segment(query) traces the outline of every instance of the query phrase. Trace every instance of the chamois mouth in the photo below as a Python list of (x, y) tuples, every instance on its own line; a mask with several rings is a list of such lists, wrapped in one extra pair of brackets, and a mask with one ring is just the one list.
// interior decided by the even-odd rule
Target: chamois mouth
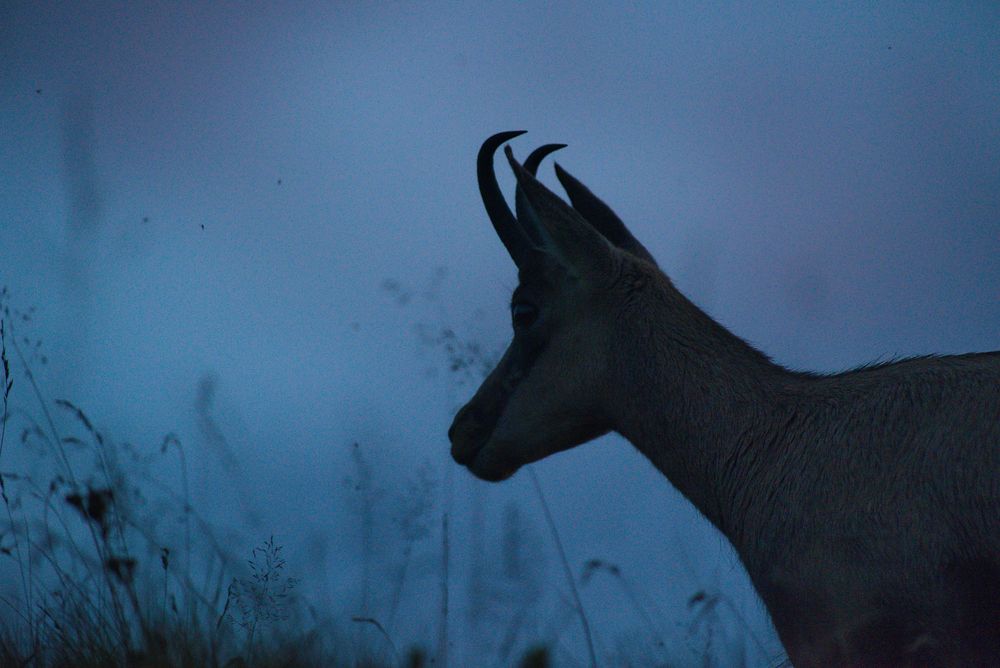
[(493, 426), (484, 427), (482, 423), (471, 411), (467, 405), (456, 416), (448, 432), (448, 436), (451, 443), (451, 454), (454, 461), (461, 465), (470, 466), (485, 447), (493, 433)]
[(496, 448), (490, 448), (485, 445), (480, 447), (470, 463), (466, 465), (469, 471), (482, 480), (490, 482), (498, 482), (508, 479), (519, 469), (521, 465), (512, 461), (508, 458), (498, 455)]
[(509, 478), (521, 466), (500, 453), (503, 448), (492, 439), (496, 424), (485, 427), (477, 420), (471, 418), (464, 407), (456, 417), (448, 433), (451, 444), (451, 455), (455, 462), (466, 467), (473, 475), (485, 481), (496, 482)]
[(461, 444), (461, 445), (453, 440), (451, 448), (451, 454), (454, 461), (459, 464), (468, 467), (473, 463), (485, 447), (486, 441), (479, 442), (473, 445)]

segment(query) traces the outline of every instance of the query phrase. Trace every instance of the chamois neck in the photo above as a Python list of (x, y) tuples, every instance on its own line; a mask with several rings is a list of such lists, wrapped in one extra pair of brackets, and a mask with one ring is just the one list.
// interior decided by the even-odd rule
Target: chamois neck
[(616, 430), (635, 445), (691, 502), (731, 540), (740, 509), (754, 489), (753, 480), (765, 460), (768, 426), (777, 420), (776, 390), (791, 374), (719, 324), (680, 293), (663, 276), (663, 283), (648, 291), (634, 317), (623, 319), (621, 340), (630, 343), (621, 347)]

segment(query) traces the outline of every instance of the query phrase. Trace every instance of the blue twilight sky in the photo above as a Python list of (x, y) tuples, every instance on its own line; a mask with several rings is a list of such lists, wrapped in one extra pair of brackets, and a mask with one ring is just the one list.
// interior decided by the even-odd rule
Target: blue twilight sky
[[(27, 333), (40, 338), (49, 361), (40, 375), (50, 395), (71, 397), (114, 437), (152, 449), (172, 430), (188, 447), (193, 498), (238, 554), (274, 533), (307, 593), (342, 620), (360, 608), (383, 615), (388, 594), (377, 586), (365, 602), (358, 582), (395, 569), (400, 555), (389, 520), (421, 465), (435, 483), (432, 531), (417, 546), (394, 636), (433, 644), (440, 514), (450, 513), (456, 634), (473, 620), (469, 582), (495, 568), (490, 553), (513, 502), (540, 543), (546, 610), (563, 610), (567, 591), (526, 474), (490, 487), (451, 463), (445, 433), (454, 410), (474, 389), (474, 380), (449, 372), (441, 349), (426, 341), (447, 327), (495, 355), (509, 340), (507, 302), (515, 270), (483, 214), (474, 178), (474, 155), (484, 137), (503, 129), (528, 129), (513, 145), (522, 158), (538, 143), (566, 142), (558, 160), (615, 208), (684, 292), (729, 328), (788, 366), (829, 372), (895, 356), (997, 349), (1000, 325), (1000, 6), (993, 3), (587, 3), (518, 2), (72, 3), (4, 2), (0, 8), (0, 278), (16, 308), (37, 307)], [(752, 664), (763, 665), (780, 650), (735, 558), (689, 505), (625, 442), (613, 435), (535, 465), (575, 570), (592, 557), (618, 564), (670, 639), (692, 623), (687, 598), (700, 588), (724, 592), (763, 646), (747, 642)], [(603, 656), (648, 642), (641, 617), (616, 583), (596, 578), (582, 590)], [(343, 479), (358, 476), (350, 445), (358, 441), (381, 490), (379, 547), (364, 560), (357, 502)], [(555, 632), (560, 660), (572, 666), (586, 657), (572, 619)], [(455, 640), (467, 658), (483, 645)]]

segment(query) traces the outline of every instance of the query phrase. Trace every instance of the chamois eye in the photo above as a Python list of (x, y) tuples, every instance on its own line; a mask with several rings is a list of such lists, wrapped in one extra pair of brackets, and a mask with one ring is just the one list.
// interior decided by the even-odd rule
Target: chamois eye
[(511, 313), (513, 326), (515, 330), (529, 327), (536, 321), (538, 314), (538, 310), (536, 306), (528, 302), (519, 301), (511, 305)]

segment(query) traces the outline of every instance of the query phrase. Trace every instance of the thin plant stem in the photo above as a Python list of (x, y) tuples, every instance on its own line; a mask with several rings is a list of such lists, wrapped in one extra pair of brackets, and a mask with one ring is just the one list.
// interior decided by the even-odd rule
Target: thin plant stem
[(412, 553), (412, 540), (408, 539), (403, 551), (403, 560), (398, 573), (394, 585), (387, 624), (391, 628), (393, 627), (397, 612), (401, 601), (401, 597), (404, 587), (407, 575), (408, 568)]
[(537, 495), (560, 558), (568, 584), (570, 588), (576, 610), (580, 619), (587, 645), (589, 660), (591, 668), (596, 668), (597, 662), (590, 625), (584, 610), (574, 578), (558, 531), (545, 498), (539, 481), (533, 468), (529, 466), (527, 470)]
[(376, 619), (372, 617), (360, 616), (354, 616), (350, 619), (356, 623), (369, 624), (376, 628), (381, 635), (388, 643), (392, 651), (394, 657), (394, 661), (398, 666), (399, 662), (399, 655), (395, 644), (383, 625)]
[[(8, 409), (9, 395), (14, 381), (10, 377), (9, 361), (6, 354), (5, 321), (0, 318), (0, 359), (3, 369), (2, 385), (0, 389), (3, 393), (3, 411), (0, 417), (0, 455), (2, 455), (8, 420)], [(25, 600), (26, 609), (30, 610), (32, 606), (31, 590), (28, 583), (29, 579), (25, 572), (25, 563), (22, 553), (3, 475), (0, 472), (0, 492), (6, 511), (11, 529), (21, 582)], [(34, 625), (31, 625), (32, 639), (32, 647), (36, 644)], [(31, 564), (29, 558), (28, 563), (29, 569)], [(30, 545), (30, 535), (28, 539)]]
[(448, 646), (449, 583), (449, 563), (450, 555), (449, 532), (449, 517), (446, 511), (442, 516), (442, 563), (441, 586), (441, 601), (437, 659), (435, 664), (441, 668), (447, 668)]
[[(17, 340), (16, 334), (11, 323), (12, 345), (33, 391), (51, 434), (50, 440), (64, 470), (66, 478), (74, 489), (80, 488), (66, 452), (61, 435), (56, 425), (33, 372)], [(110, 596), (119, 630), (122, 647), (122, 656), (126, 656), (131, 645), (131, 638), (122, 603), (115, 586), (108, 571), (100, 565), (98, 567)], [(102, 563), (106, 561), (106, 547), (91, 522), (85, 521), (84, 524), (90, 535), (95, 551)], [(76, 543), (71, 539), (71, 534), (67, 533), (71, 543)]]
[[(184, 448), (178, 437), (173, 433), (168, 433), (161, 445), (161, 452), (165, 452), (170, 445), (174, 445), (178, 453), (180, 466), (183, 494), (183, 515), (185, 548), (184, 567), (190, 575), (191, 563), (191, 541), (190, 520), (191, 510), (188, 477), (188, 470)], [(194, 620), (194, 601), (185, 589), (186, 624), (189, 630), (193, 628)]]

